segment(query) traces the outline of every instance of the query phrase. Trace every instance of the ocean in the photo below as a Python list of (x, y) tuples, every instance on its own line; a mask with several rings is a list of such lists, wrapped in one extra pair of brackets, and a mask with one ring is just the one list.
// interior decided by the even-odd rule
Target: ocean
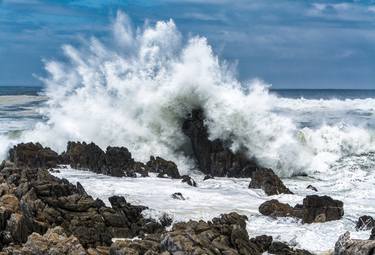
[[(236, 211), (249, 217), (247, 228), (251, 236), (264, 234), (271, 235), (277, 239), (320, 254), (331, 250), (339, 235), (347, 231), (352, 231), (352, 236), (364, 239), (368, 238), (369, 231), (356, 232), (354, 223), (360, 215), (375, 215), (375, 149), (374, 145), (375, 119), (375, 90), (270, 90), (263, 88), (261, 92), (255, 91), (258, 102), (271, 104), (253, 115), (241, 115), (266, 123), (256, 123), (268, 132), (268, 128), (273, 132), (280, 131), (274, 135), (297, 140), (285, 142), (280, 149), (275, 149), (280, 141), (274, 144), (276, 138), (270, 134), (270, 141), (259, 129), (251, 135), (257, 135), (254, 141), (248, 140), (250, 144), (254, 144), (256, 154), (266, 158), (262, 159), (275, 169), (295, 195), (279, 195), (271, 197), (294, 205), (301, 202), (304, 197), (309, 194), (328, 195), (343, 201), (345, 206), (345, 214), (343, 220), (319, 224), (303, 224), (295, 219), (287, 218), (276, 219), (262, 216), (258, 213), (258, 206), (269, 198), (260, 190), (248, 190), (249, 179), (217, 178), (203, 182), (203, 175), (196, 171), (187, 160), (177, 153), (171, 158), (177, 162), (182, 172), (189, 172), (198, 183), (198, 188), (192, 188), (175, 180), (161, 179), (154, 176), (147, 178), (116, 178), (68, 168), (54, 175), (65, 178), (74, 183), (79, 181), (91, 195), (105, 200), (112, 195), (124, 195), (129, 202), (148, 206), (147, 215), (157, 218), (164, 212), (171, 214), (176, 221), (192, 219), (209, 219), (225, 212)], [(93, 140), (104, 147), (100, 127), (94, 127), (99, 133), (96, 139), (90, 139), (83, 134), (81, 139), (77, 136), (66, 135), (62, 128), (72, 128), (75, 133), (81, 128), (71, 124), (96, 120), (98, 125), (104, 125), (87, 111), (87, 120), (83, 114), (77, 119), (76, 113), (82, 110), (76, 105), (75, 112), (65, 112), (68, 116), (54, 110), (49, 112), (46, 108), (55, 106), (41, 87), (0, 87), (0, 130), (2, 146), (6, 148), (20, 141), (38, 141), (44, 131), (49, 139), (40, 139), (43, 144), (48, 145), (59, 151), (63, 150), (55, 140), (61, 140), (63, 144), (68, 140)], [(140, 161), (145, 159), (137, 155), (137, 150), (149, 156), (153, 154), (148, 148), (134, 142), (143, 143), (147, 140), (147, 133), (143, 133), (144, 138), (118, 140), (115, 144), (129, 147)], [(56, 130), (52, 126), (46, 132), (46, 125), (56, 125), (50, 122), (51, 113), (60, 115), (58, 119), (68, 121)], [(169, 196), (175, 192), (181, 192), (188, 200), (176, 201)], [(283, 125), (290, 126), (292, 122), (295, 127), (288, 132), (295, 132), (290, 136), (286, 134)], [(283, 121), (282, 126), (275, 129), (269, 126), (276, 121)], [(105, 129), (111, 137), (113, 132), (121, 137), (118, 130)], [(305, 188), (310, 184), (318, 188), (318, 193)], [(257, 128), (256, 124), (246, 123), (248, 128)], [(247, 131), (242, 127), (236, 132), (243, 132), (244, 138)], [(240, 124), (249, 120), (238, 120), (236, 115), (235, 121)], [(153, 146), (165, 146), (162, 140)], [(48, 141), (52, 135), (47, 132), (55, 134), (54, 140)], [(309, 176), (299, 176), (303, 172)], [(240, 110), (255, 111), (249, 108)], [(278, 159), (276, 165), (271, 161)], [(162, 114), (160, 118), (168, 119)], [(92, 128), (84, 124), (84, 128)], [(258, 114), (264, 115), (260, 119)], [(109, 145), (111, 140), (106, 140)]]
[[(38, 142), (58, 152), (64, 152), (68, 141), (92, 141), (104, 149), (108, 146), (126, 146), (136, 161), (147, 162), (152, 154), (176, 162), (181, 174), (189, 174), (197, 181), (198, 187), (191, 187), (176, 180), (153, 177), (145, 178), (116, 178), (68, 168), (54, 174), (75, 183), (79, 181), (89, 194), (106, 202), (109, 196), (122, 195), (131, 203), (144, 205), (150, 208), (144, 213), (156, 218), (164, 212), (170, 213), (176, 221), (195, 219), (208, 220), (222, 213), (235, 211), (248, 216), (247, 228), (250, 236), (263, 235), (272, 235), (275, 239), (320, 254), (332, 250), (339, 236), (349, 230), (355, 238), (368, 239), (370, 231), (355, 231), (355, 223), (360, 215), (375, 215), (375, 90), (280, 90), (271, 88), (261, 80), (242, 82), (238, 81), (228, 65), (217, 57), (205, 38), (194, 37), (185, 42), (173, 21), (159, 22), (153, 27), (147, 26), (127, 35), (128, 28), (113, 32), (117, 40), (125, 45), (115, 46), (92, 39), (79, 48), (64, 46), (65, 62), (48, 61), (46, 65), (47, 77), (43, 80), (46, 88), (18, 87), (0, 87), (0, 158), (6, 158), (8, 149), (15, 144), (22, 142)], [(249, 157), (255, 157), (259, 164), (274, 170), (294, 194), (266, 196), (263, 190), (248, 189), (250, 179), (218, 178), (203, 181), (203, 175), (196, 168), (194, 161), (186, 151), (189, 141), (182, 131), (182, 124), (187, 115), (195, 108), (203, 109), (210, 138), (230, 141), (230, 149), (245, 151)], [(345, 215), (341, 220), (322, 223), (304, 224), (293, 218), (273, 218), (260, 215), (258, 208), (261, 203), (272, 198), (294, 205), (301, 202), (309, 194), (327, 195), (344, 202)], [(187, 200), (177, 201), (169, 196), (175, 192), (181, 192)], [(316, 186), (317, 192), (305, 188), (309, 185)]]

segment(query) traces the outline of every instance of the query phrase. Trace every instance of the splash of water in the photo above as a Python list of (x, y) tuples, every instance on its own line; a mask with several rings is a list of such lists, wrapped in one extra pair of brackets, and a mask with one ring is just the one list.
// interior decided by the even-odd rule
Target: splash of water
[(114, 44), (106, 45), (93, 37), (78, 49), (68, 45), (62, 47), (68, 61), (64, 62), (51, 61), (46, 63), (46, 69), (49, 74), (44, 80), (46, 85), (47, 105), (41, 111), (48, 121), (37, 124), (35, 128), (22, 134), (21, 141), (38, 141), (59, 151), (64, 151), (67, 141), (74, 140), (93, 141), (103, 148), (109, 145), (127, 146), (137, 160), (146, 161), (150, 155), (158, 155), (176, 161), (183, 172), (192, 168), (191, 162), (180, 150), (188, 141), (181, 131), (181, 122), (192, 109), (202, 107), (206, 113), (210, 137), (231, 140), (233, 151), (245, 148), (250, 156), (255, 156), (263, 165), (274, 168), (278, 173), (286, 176), (303, 171), (324, 171), (330, 163), (347, 154), (367, 152), (374, 149), (373, 139), (367, 130), (357, 127), (323, 126), (318, 129), (299, 129), (291, 118), (277, 114), (273, 111), (279, 99), (275, 96), (268, 93), (268, 86), (261, 81), (257, 80), (242, 84), (235, 79), (228, 64), (219, 60), (205, 38), (196, 36), (186, 39), (181, 35), (173, 21), (159, 21), (155, 25), (134, 29), (125, 13), (119, 12), (113, 26)]

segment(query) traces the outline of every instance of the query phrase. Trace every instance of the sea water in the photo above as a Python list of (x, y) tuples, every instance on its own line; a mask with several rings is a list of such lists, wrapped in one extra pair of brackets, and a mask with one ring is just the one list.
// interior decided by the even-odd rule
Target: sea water
[[(209, 219), (225, 212), (236, 211), (248, 216), (247, 228), (251, 236), (265, 234), (298, 247), (321, 253), (331, 250), (337, 238), (346, 231), (351, 231), (354, 237), (369, 238), (369, 231), (355, 231), (355, 221), (363, 214), (375, 216), (375, 92), (370, 90), (277, 90), (262, 80), (238, 81), (230, 64), (218, 58), (205, 38), (197, 36), (187, 38), (181, 35), (173, 21), (162, 21), (136, 29), (130, 27), (126, 14), (119, 12), (113, 27), (113, 43), (103, 43), (93, 37), (77, 48), (69, 45), (63, 47), (67, 62), (51, 61), (46, 63), (47, 76), (43, 80), (44, 88), (0, 88), (0, 156), (6, 158), (9, 147), (20, 142), (39, 142), (59, 152), (66, 150), (66, 143), (71, 140), (94, 142), (104, 149), (109, 145), (127, 147), (136, 160), (146, 162), (152, 154), (175, 161), (181, 173), (189, 173), (198, 183), (198, 187), (194, 188), (175, 180), (163, 179), (152, 176), (148, 178), (116, 178), (68, 168), (56, 174), (73, 182), (79, 181), (92, 196), (101, 198), (108, 203), (107, 198), (112, 195), (124, 195), (128, 201), (150, 207), (145, 213), (156, 218), (163, 212), (170, 213), (176, 221), (192, 219)], [(247, 189), (250, 179), (219, 178), (203, 181), (203, 175), (198, 172), (193, 159), (185, 150), (189, 141), (181, 129), (184, 118), (196, 107), (204, 110), (210, 139), (218, 138), (231, 141), (230, 149), (234, 151), (243, 150), (251, 157), (255, 157), (263, 166), (272, 168), (295, 194), (267, 197), (262, 190)], [(258, 208), (261, 203), (272, 198), (295, 205), (309, 194), (328, 195), (344, 202), (345, 215), (341, 220), (324, 223), (304, 224), (292, 218), (272, 218), (259, 215)], [(187, 198), (183, 201), (175, 200), (170, 197), (173, 192), (180, 192)], [(318, 193), (305, 188), (309, 185), (316, 186)]]

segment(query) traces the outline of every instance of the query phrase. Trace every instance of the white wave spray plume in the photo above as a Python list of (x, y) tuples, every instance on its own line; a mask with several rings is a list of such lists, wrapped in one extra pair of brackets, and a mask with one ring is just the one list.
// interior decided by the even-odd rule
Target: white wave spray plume
[(289, 176), (300, 171), (324, 171), (331, 162), (348, 153), (360, 153), (374, 149), (370, 134), (364, 129), (353, 127), (324, 126), (316, 130), (306, 128), (300, 131), (291, 119), (274, 113), (273, 108), (278, 99), (268, 93), (267, 85), (258, 80), (243, 84), (237, 81), (225, 61), (221, 63), (204, 37), (191, 37), (185, 41), (172, 20), (166, 22), (160, 21), (153, 26), (134, 29), (125, 13), (119, 12), (113, 25), (114, 45), (105, 45), (93, 37), (79, 49), (68, 45), (63, 48), (68, 61), (64, 62), (51, 61), (46, 63), (46, 69), (50, 74), (44, 79), (48, 101), (46, 107), (41, 110), (47, 121), (39, 124), (32, 130), (24, 133), (21, 140), (26, 141), (38, 141), (59, 151), (63, 151), (68, 140), (93, 141), (103, 148), (109, 145), (127, 146), (137, 160), (147, 161), (150, 155), (158, 155), (175, 161), (184, 173), (194, 166), (181, 150), (182, 146), (188, 142), (181, 130), (182, 121), (192, 109), (200, 107), (206, 112), (210, 137), (233, 141), (231, 148), (234, 151), (245, 148), (250, 156), (255, 156), (263, 166), (274, 168), (280, 175)]

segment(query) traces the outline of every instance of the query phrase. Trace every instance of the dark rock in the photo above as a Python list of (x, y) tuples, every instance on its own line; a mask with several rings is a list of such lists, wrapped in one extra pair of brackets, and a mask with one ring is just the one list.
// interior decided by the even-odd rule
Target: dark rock
[(302, 207), (303, 209), (303, 223), (323, 222), (341, 219), (344, 214), (343, 204), (344, 203), (338, 200), (335, 200), (328, 196), (323, 196), (311, 195), (304, 198)]
[(163, 227), (167, 227), (171, 225), (173, 222), (173, 218), (169, 215), (167, 213), (163, 213), (159, 218), (159, 220), (161, 224)]
[(298, 204), (294, 207), (292, 207), (288, 204), (281, 203), (277, 200), (273, 200), (267, 201), (260, 205), (259, 209), (260, 213), (267, 216), (280, 217), (294, 217), (302, 219), (303, 223), (323, 222), (341, 219), (344, 213), (343, 207), (343, 203), (338, 200), (334, 200), (327, 196), (318, 196), (314, 195), (312, 196), (308, 196), (303, 200), (303, 204)]
[(151, 156), (149, 161), (146, 164), (149, 169), (150, 173), (151, 172), (159, 173), (158, 177), (165, 177), (165, 176), (169, 177), (173, 179), (177, 179), (181, 178), (177, 166), (174, 162), (170, 161), (168, 161), (160, 157), (156, 157)]
[(375, 240), (375, 227), (374, 227), (371, 232), (371, 234), (369, 238), (369, 240)]
[(318, 189), (315, 187), (311, 185), (309, 185), (305, 188), (307, 189), (314, 190), (312, 191), (318, 192)]
[(290, 247), (286, 244), (281, 242), (273, 242), (270, 246), (268, 252), (272, 254), (279, 255), (311, 255), (313, 254), (305, 250), (295, 249), (294, 249)]
[(67, 151), (60, 156), (60, 163), (70, 164), (72, 168), (94, 171), (92, 172), (118, 177), (126, 176), (127, 177), (136, 177), (136, 173), (140, 173), (141, 176), (148, 176), (148, 168), (143, 163), (134, 161), (128, 149), (124, 147), (107, 147), (106, 152), (103, 151), (100, 147), (93, 143), (68, 142)]
[(292, 207), (288, 204), (281, 203), (277, 200), (273, 199), (265, 202), (261, 204), (259, 208), (259, 212), (264, 215), (274, 217), (290, 217), (294, 216), (294, 208)]
[(177, 193), (174, 193), (170, 196), (174, 199), (181, 200), (185, 200), (185, 199), (181, 193), (179, 192), (175, 192)]
[[(84, 188), (78, 182), (76, 186), (71, 184), (66, 180), (52, 176), (47, 169), (38, 169), (30, 168), (24, 169), (16, 168), (14, 164), (3, 168), (0, 173), (0, 179), (5, 182), (1, 184), (0, 205), (0, 237), (3, 241), (3, 244), (8, 243), (20, 244), (26, 242), (31, 233), (44, 234), (50, 227), (61, 226), (67, 235), (74, 235), (84, 247), (95, 247), (99, 245), (110, 245), (113, 237), (129, 238), (149, 233), (161, 232), (164, 228), (154, 220), (145, 219), (141, 214), (145, 207), (128, 204), (123, 197), (110, 197), (112, 208), (107, 207), (100, 199), (95, 200), (85, 192)], [(18, 183), (13, 181), (15, 174), (20, 176)]]
[(191, 186), (196, 187), (197, 187), (197, 183), (195, 182), (193, 178), (192, 178), (188, 175), (184, 175), (180, 178), (182, 178), (182, 182), (185, 183), (186, 183)]
[(207, 127), (204, 123), (205, 119), (204, 113), (200, 108), (192, 111), (192, 115), (185, 120), (182, 127), (184, 134), (190, 138), (192, 150), (198, 164), (199, 169), (204, 173), (214, 176), (245, 177), (251, 177), (252, 174), (256, 169), (261, 168), (254, 160), (250, 159), (243, 153), (234, 153), (225, 146), (224, 142), (218, 139), (211, 141), (209, 138)]
[(375, 241), (373, 240), (365, 240), (351, 239), (350, 234), (349, 232), (344, 233), (346, 234), (341, 235), (335, 245), (334, 254), (335, 255), (373, 255), (375, 250)]
[[(9, 157), (10, 161), (15, 163), (18, 167), (42, 168), (47, 168), (56, 167), (58, 159), (58, 154), (47, 147), (43, 147), (40, 143), (22, 143), (15, 146), (9, 150)], [(3, 167), (4, 168), (5, 164)]]
[(204, 179), (202, 180), (204, 181), (210, 179), (214, 179), (214, 177), (210, 175), (205, 175)]
[(267, 195), (275, 195), (283, 193), (286, 194), (293, 194), (283, 183), (277, 175), (270, 169), (266, 169), (262, 168), (263, 169), (258, 169), (254, 172), (253, 172), (250, 184), (249, 183), (249, 188), (253, 188), (258, 189), (260, 188), (264, 190)]
[(61, 155), (61, 159), (62, 157), (64, 162), (70, 164), (72, 168), (81, 169), (85, 169), (90, 170), (97, 173), (101, 173), (106, 172), (106, 168), (105, 153), (100, 147), (93, 143), (88, 144), (84, 142), (83, 143), (79, 142), (68, 142), (67, 151)]
[(375, 221), (371, 216), (365, 215), (359, 218), (356, 225), (356, 230), (369, 230), (374, 228), (375, 226)]
[(269, 250), (270, 245), (271, 246), (273, 239), (271, 236), (261, 235), (263, 236), (258, 236), (254, 238), (251, 238), (250, 241), (255, 244), (256, 244), (259, 249), (259, 251), (263, 253)]

